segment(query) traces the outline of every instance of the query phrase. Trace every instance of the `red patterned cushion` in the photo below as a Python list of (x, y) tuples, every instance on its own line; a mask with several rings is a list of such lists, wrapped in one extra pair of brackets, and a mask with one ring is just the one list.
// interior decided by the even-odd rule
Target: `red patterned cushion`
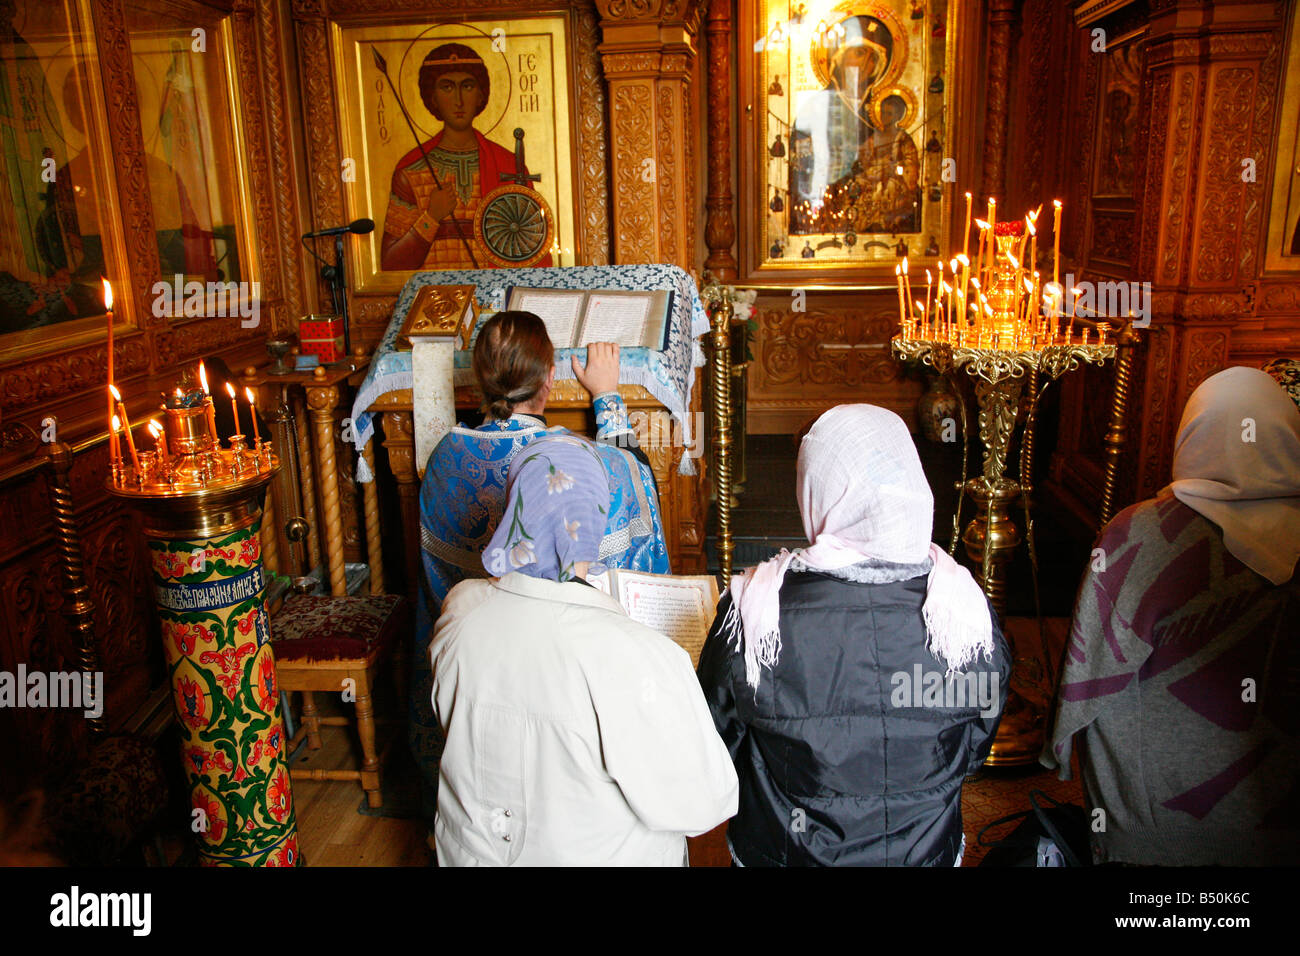
[(407, 618), (407, 602), (398, 595), (377, 595), (334, 598), (325, 596), (297, 595), (288, 599), (272, 621), (272, 640), (277, 661), (300, 661), (369, 660), (386, 648), (405, 625)]

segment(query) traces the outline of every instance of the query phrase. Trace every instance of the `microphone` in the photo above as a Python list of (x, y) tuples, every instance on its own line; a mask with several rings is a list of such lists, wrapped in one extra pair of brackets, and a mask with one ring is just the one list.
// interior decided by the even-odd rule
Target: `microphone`
[(373, 232), (375, 228), (374, 220), (367, 218), (361, 218), (346, 225), (307, 233), (303, 235), (303, 239), (343, 235), (350, 233), (361, 235)]

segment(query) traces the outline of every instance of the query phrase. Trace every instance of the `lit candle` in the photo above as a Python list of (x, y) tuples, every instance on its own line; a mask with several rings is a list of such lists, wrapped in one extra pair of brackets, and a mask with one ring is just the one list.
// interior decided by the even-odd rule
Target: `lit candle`
[(161, 425), (156, 420), (151, 419), (148, 424), (147, 428), (156, 441), (156, 446), (159, 462), (164, 465), (166, 465), (168, 458), (165, 433)]
[(1038, 265), (1037, 256), (1037, 233), (1036, 224), (1038, 213), (1038, 209), (1027, 216), (1027, 222), (1030, 239), (1030, 268), (1036, 270)]
[(114, 398), (133, 464), (138, 475), (141, 471), (141, 468), (133, 438), (131, 427), (120, 393), (115, 386), (110, 385), (111, 394)]
[(249, 387), (245, 387), (245, 394), (250, 406), (250, 415), (252, 419), (254, 438), (254, 448), (260, 441), (260, 435), (257, 420), (254, 394)]
[(971, 225), (972, 207), (972, 195), (969, 191), (965, 193), (966, 204), (966, 208), (964, 224), (962, 253), (964, 257), (968, 257), (969, 230)]
[[(114, 440), (114, 443), (117, 444), (118, 433), (120, 428), (120, 419), (115, 412), (111, 417), (110, 422), (110, 434)], [(115, 464), (121, 466), (120, 454), (119, 458), (115, 460)]]
[(924, 308), (922, 313), (928, 321), (930, 316), (931, 290), (932, 284), (932, 272), (928, 269), (926, 270), (927, 286)]
[(904, 293), (901, 266), (897, 264), (895, 270), (899, 305), (900, 319), (904, 324), (905, 331), (908, 317), (904, 302)]
[(970, 258), (964, 253), (956, 258), (962, 267), (962, 272), (960, 288), (960, 295), (963, 305), (963, 320), (964, 318), (964, 306), (967, 298), (970, 275)]
[[(114, 369), (114, 350), (113, 329), (114, 317), (112, 308), (113, 304), (113, 297), (111, 285), (107, 279), (102, 277), (104, 297), (104, 304), (107, 316), (107, 381), (111, 387), (114, 383), (115, 376)], [(117, 461), (121, 459), (120, 445), (116, 431), (110, 427), (110, 453), (112, 460)], [(111, 427), (111, 420), (114, 413), (114, 401), (110, 392), (108, 399), (108, 414)]]
[(1062, 203), (1058, 200), (1053, 200), (1054, 212), (1054, 240), (1053, 263), (1053, 282), (1059, 284), (1060, 234)]
[(199, 376), (202, 390), (206, 399), (206, 413), (209, 435), (214, 443), (219, 443), (219, 439), (215, 419), (215, 410), (209, 390), (204, 363), (200, 360), (199, 367)]
[(981, 281), (984, 281), (985, 253), (985, 247), (988, 234), (989, 225), (987, 221), (983, 220), (975, 220), (980, 233), (979, 243), (975, 260), (975, 277)]
[(988, 201), (989, 245), (988, 265), (991, 280), (993, 271), (996, 267), (997, 245), (996, 240), (997, 204), (995, 198), (990, 197)]
[(902, 272), (904, 287), (906, 295), (906, 301), (910, 310), (912, 299), (912, 294), (910, 284), (908, 259), (905, 255), (902, 262)]
[(236, 398), (236, 393), (234, 387), (230, 382), (226, 382), (225, 386), (231, 401), (232, 413), (234, 425), (234, 433), (238, 435), (241, 434)]

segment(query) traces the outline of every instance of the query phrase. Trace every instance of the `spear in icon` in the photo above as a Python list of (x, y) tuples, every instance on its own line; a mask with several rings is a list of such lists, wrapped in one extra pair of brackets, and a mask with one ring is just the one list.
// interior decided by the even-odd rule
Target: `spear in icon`
[[(376, 47), (372, 47), (372, 52), (375, 64), (384, 77), (403, 115), (409, 130), (432, 178), (436, 189), (442, 189), (441, 184), (401, 97), (394, 85), (387, 68), (387, 63)], [(475, 269), (479, 268), (476, 258), (466, 238), (458, 226), (456, 231)]]

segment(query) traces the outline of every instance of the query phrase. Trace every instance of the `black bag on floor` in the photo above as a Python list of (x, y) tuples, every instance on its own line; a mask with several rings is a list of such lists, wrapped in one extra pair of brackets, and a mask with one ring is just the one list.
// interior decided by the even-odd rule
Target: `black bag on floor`
[[(1003, 817), (982, 828), (977, 837), (978, 845), (991, 848), (979, 865), (994, 867), (1075, 867), (1090, 865), (1091, 859), (1086, 813), (1082, 807), (1057, 801), (1041, 790), (1032, 790), (1029, 795), (1031, 809)], [(989, 830), (1016, 820), (1023, 821), (1004, 839), (986, 842), (985, 835)], [(1052, 804), (1046, 808), (1040, 804), (1040, 800)]]

